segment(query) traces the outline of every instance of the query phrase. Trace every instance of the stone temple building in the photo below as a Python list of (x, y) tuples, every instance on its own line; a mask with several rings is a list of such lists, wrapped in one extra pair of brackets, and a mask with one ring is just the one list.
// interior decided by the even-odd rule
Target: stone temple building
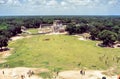
[(59, 32), (59, 31), (62, 27), (63, 26), (61, 21), (60, 20), (56, 20), (53, 22), (53, 26), (51, 26), (53, 32)]
[(63, 25), (61, 20), (54, 20), (52, 25), (48, 26), (50, 25), (45, 25), (48, 27), (43, 27), (43, 25), (40, 25), (39, 29), (39, 33), (48, 33), (53, 32), (54, 33), (65, 32), (65, 25)]

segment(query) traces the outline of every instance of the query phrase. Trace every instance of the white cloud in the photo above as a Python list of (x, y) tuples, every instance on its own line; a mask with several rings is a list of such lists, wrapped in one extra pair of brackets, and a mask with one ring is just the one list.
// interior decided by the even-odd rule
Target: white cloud
[(61, 4), (62, 6), (66, 6), (68, 4), (66, 2), (62, 1)]
[(58, 4), (59, 3), (55, 0), (51, 0), (47, 2), (46, 5), (51, 6), (57, 6)]
[(5, 2), (5, 0), (0, 0), (0, 4), (4, 4)]
[(27, 4), (34, 5), (41, 5), (46, 4), (46, 0), (27, 0)]
[(119, 0), (60, 0), (62, 1), (54, 0), (0, 0), (0, 4), (5, 4), (14, 6), (18, 6), (22, 5), (27, 6), (38, 6), (38, 7), (42, 5), (44, 7), (48, 6), (49, 8), (49, 6), (58, 7), (70, 7), (68, 8), (79, 6), (94, 6), (92, 7), (97, 6), (103, 5), (101, 6), (107, 5), (111, 5), (115, 4), (119, 2)]
[(79, 13), (83, 14), (87, 13), (85, 14), (89, 13), (90, 14), (96, 13), (94, 14), (102, 14), (102, 12), (103, 12), (107, 13), (109, 8), (111, 11), (111, 7), (114, 3), (114, 5), (117, 4), (117, 5), (112, 7), (112, 8), (114, 7), (118, 7), (118, 3), (120, 3), (119, 0), (58, 0), (60, 1), (56, 0), (0, 0), (0, 9), (3, 9), (0, 12), (6, 12), (8, 10), (9, 12), (13, 12), (13, 14), (15, 13), (30, 14), (45, 14), (43, 13), (50, 14), (48, 13), (53, 14), (71, 14), (69, 13), (75, 14), (79, 14)]
[(6, 5), (12, 6), (10, 5), (15, 6), (20, 6), (21, 4), (19, 0), (8, 0), (7, 2), (6, 0)]
[(60, 3), (60, 6), (64, 9), (69, 9), (69, 4), (67, 2), (63, 1)]
[(97, 7), (100, 3), (101, 5), (101, 0), (67, 0), (67, 2), (77, 6), (86, 6), (97, 5)]
[(119, 3), (118, 0), (111, 0), (107, 3), (110, 5), (113, 5)]
[(88, 5), (97, 4), (95, 3), (99, 4), (97, 3), (101, 4), (105, 2), (106, 2), (110, 4), (116, 3), (120, 1), (118, 0), (60, 0), (62, 1), (54, 0), (0, 0), (0, 3), (5, 3), (3, 2), (11, 3), (24, 2), (26, 3), (24, 4), (29, 4), (33, 5), (38, 4), (45, 4), (52, 5), (56, 4), (54, 5), (59, 4), (61, 3), (62, 5), (66, 4), (79, 5), (79, 6), (82, 5)]
[(90, 0), (67, 0), (68, 2), (74, 5), (90, 5), (88, 4), (92, 1)]

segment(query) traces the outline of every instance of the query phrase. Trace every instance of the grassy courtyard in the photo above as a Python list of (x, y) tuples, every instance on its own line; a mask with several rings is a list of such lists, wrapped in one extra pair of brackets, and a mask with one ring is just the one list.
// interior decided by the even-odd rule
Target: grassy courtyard
[(31, 29), (26, 30), (28, 31), (32, 34), (37, 34), (38, 33), (38, 29), (35, 28), (34, 30), (33, 28)]
[(14, 49), (11, 56), (8, 57), (7, 60), (6, 64), (9, 64), (11, 68), (12, 67), (41, 67), (51, 69), (55, 69), (53, 68), (59, 69), (63, 69), (61, 70), (68, 69), (74, 69), (78, 68), (78, 69), (86, 67), (86, 68), (91, 69), (106, 69), (112, 66), (120, 64), (118, 58), (120, 55), (120, 49), (107, 48), (103, 48), (96, 46), (97, 41), (93, 41), (89, 40), (85, 41), (81, 40), (78, 40), (78, 38), (74, 36), (64, 35), (36, 35), (29, 38), (25, 38), (14, 41), (9, 42), (9, 47)]

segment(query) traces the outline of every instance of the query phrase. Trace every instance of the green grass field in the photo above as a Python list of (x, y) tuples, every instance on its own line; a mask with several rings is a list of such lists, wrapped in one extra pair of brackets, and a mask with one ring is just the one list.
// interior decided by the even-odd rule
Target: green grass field
[(36, 29), (32, 29), (34, 28), (26, 30), (33, 34), (37, 34), (38, 33), (38, 29), (35, 28)]
[(11, 68), (12, 67), (40, 67), (51, 69), (55, 69), (55, 68), (60, 70), (74, 69), (78, 68), (79, 69), (85, 67), (89, 69), (106, 69), (114, 65), (118, 65), (120, 64), (118, 58), (119, 56), (120, 58), (120, 49), (116, 48), (117, 49), (109, 48), (104, 48), (96, 46), (96, 41), (87, 40), (87, 41), (78, 40), (78, 38), (74, 36), (64, 35), (38, 35), (27, 38), (26, 38), (15, 41), (10, 42), (9, 45), (10, 48), (14, 48), (14, 50), (12, 53), (12, 55), (7, 58), (7, 60), (6, 64), (9, 64)]

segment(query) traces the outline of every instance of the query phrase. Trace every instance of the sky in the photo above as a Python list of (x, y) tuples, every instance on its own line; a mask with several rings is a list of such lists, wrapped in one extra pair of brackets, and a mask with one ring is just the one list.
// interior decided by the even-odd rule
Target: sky
[(0, 0), (0, 16), (8, 16), (25, 15), (120, 15), (120, 0)]

